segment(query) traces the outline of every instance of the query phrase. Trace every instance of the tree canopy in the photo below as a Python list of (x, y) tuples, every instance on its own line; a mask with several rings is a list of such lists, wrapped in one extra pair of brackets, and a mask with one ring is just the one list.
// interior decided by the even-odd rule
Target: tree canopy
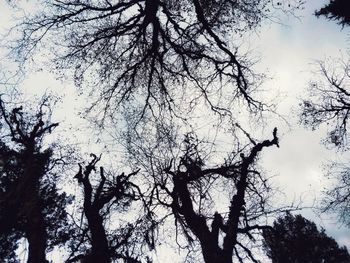
[[(256, 93), (265, 76), (256, 70), (254, 60), (245, 38), (267, 20), (272, 20), (281, 12), (292, 12), (302, 6), (302, 0), (95, 0), (35, 0), (38, 6), (26, 14), (13, 30), (15, 42), (10, 42), (12, 55), (20, 65), (21, 70), (44, 67), (70, 78), (91, 101), (83, 101), (89, 123), (84, 129), (84, 135), (98, 128), (96, 144), (85, 146), (88, 152), (108, 135), (109, 141), (87, 160), (62, 151), (60, 138), (49, 140), (51, 133), (62, 135), (62, 130), (57, 131), (58, 124), (51, 121), (51, 107), (46, 97), (39, 104), (37, 110), (27, 109), (21, 104), (0, 102), (0, 262), (18, 262), (17, 250), (23, 240), (28, 243), (27, 259), (28, 263), (46, 263), (51, 250), (61, 249), (60, 262), (100, 262), (151, 263), (153, 259), (158, 262), (162, 247), (168, 245), (185, 257), (184, 262), (228, 263), (259, 262), (263, 247), (273, 262), (349, 262), (349, 254), (314, 224), (300, 216), (293, 216), (290, 212), (301, 207), (278, 200), (280, 196), (271, 179), (271, 173), (264, 171), (260, 157), (266, 152), (280, 146), (277, 128), (272, 129), (269, 139), (255, 139), (259, 131), (249, 132), (238, 120), (242, 112), (245, 123), (250, 121), (251, 112), (260, 116), (269, 105)], [(310, 89), (315, 95), (302, 102), (302, 123), (312, 128), (331, 123), (328, 141), (337, 147), (346, 147), (349, 104), (347, 87), (349, 75), (347, 65), (342, 63), (341, 71), (331, 74), (324, 64), (320, 64), (324, 80), (310, 84)], [(345, 180), (343, 185), (328, 195), (333, 198), (329, 209), (340, 208), (342, 218), (348, 218), (349, 175), (347, 171), (339, 175)], [(269, 225), (270, 219), (280, 217), (273, 226)], [(86, 152), (76, 150), (77, 156), (86, 156)], [(327, 15), (322, 8), (316, 15)], [(13, 6), (20, 6), (21, 2), (14, 2)], [(201, 126), (208, 129), (202, 134)], [(77, 132), (71, 129), (69, 136)]]
[[(350, 75), (349, 60), (329, 58), (329, 59), (318, 62), (318, 71), (317, 80), (313, 81), (309, 84), (309, 93), (307, 97), (302, 100), (301, 107), (300, 121), (307, 127), (314, 129), (320, 127), (327, 127), (328, 133), (323, 142), (328, 146), (332, 146), (346, 152), (349, 148), (349, 138), (348, 125), (350, 109), (350, 93), (349, 89), (350, 81)], [(348, 164), (334, 162), (329, 167), (327, 174), (328, 179), (333, 183), (324, 190), (324, 198), (321, 202), (321, 208), (322, 212), (333, 212), (337, 213), (341, 222), (350, 225), (349, 211), (350, 197), (350, 187), (349, 168)]]
[(147, 114), (157, 118), (169, 118), (169, 115), (183, 118), (198, 105), (206, 105), (217, 113), (226, 114), (231, 112), (232, 99), (242, 98), (253, 111), (260, 111), (264, 105), (250, 94), (260, 85), (261, 76), (252, 70), (253, 63), (246, 54), (240, 53), (234, 40), (240, 38), (240, 34), (259, 25), (264, 18), (268, 18), (274, 10), (281, 9), (292, 10), (301, 6), (302, 0), (292, 0), (285, 3), (268, 0), (218, 1), (205, 1), (199, 0), (189, 1), (147, 0), (113, 1), (90, 0), (85, 2), (68, 0), (66, 1), (38, 1), (40, 8), (36, 15), (26, 17), (19, 27), (21, 34), (14, 49), (16, 56), (26, 60), (41, 45), (50, 46), (53, 50), (54, 67), (65, 73), (72, 72), (77, 85), (90, 86), (90, 93), (96, 97), (95, 105), (100, 105), (104, 110), (96, 109), (102, 119), (108, 114), (114, 114), (119, 110), (136, 115), (134, 125)]
[[(172, 170), (172, 163), (163, 170), (169, 175), (172, 181), (173, 187), (170, 191), (164, 181), (159, 183), (159, 191), (167, 194), (172, 198), (171, 203), (160, 202), (171, 208), (174, 215), (180, 227), (190, 242), (193, 234), (199, 241), (205, 263), (233, 262), (235, 256), (241, 263), (245, 257), (256, 263), (254, 252), (244, 242), (249, 238), (254, 242), (253, 236), (267, 226), (259, 223), (262, 216), (271, 213), (267, 207), (269, 188), (263, 176), (254, 167), (258, 155), (265, 147), (278, 146), (277, 129), (273, 131), (273, 139), (253, 144), (247, 155), (242, 151), (239, 156), (235, 153), (231, 154), (238, 157), (214, 168), (205, 168), (205, 161), (200, 155), (195, 141), (188, 140), (184, 153), (179, 162), (176, 169)], [(227, 179), (226, 188), (221, 190), (231, 192), (229, 206), (223, 213), (216, 212), (210, 216), (211, 189), (208, 185), (213, 185), (222, 178)], [(207, 227), (210, 219), (211, 227)]]
[(14, 251), (17, 247), (20, 238), (25, 237), (29, 243), (28, 262), (45, 262), (46, 253), (56, 245), (64, 245), (69, 239), (72, 232), (65, 208), (73, 200), (64, 193), (59, 193), (56, 187), (57, 177), (57, 168), (60, 156), (56, 154), (53, 146), (45, 147), (42, 140), (59, 124), (50, 122), (50, 107), (47, 99), (42, 100), (36, 113), (24, 112), (22, 107), (16, 107), (9, 111), (1, 98), (0, 109), (2, 127), (1, 142), (1, 149), (0, 200), (0, 223), (1, 227), (0, 234), (0, 240), (2, 249), (1, 254), (4, 260), (10, 262), (17, 262)]
[(315, 12), (316, 17), (323, 16), (324, 16), (329, 19), (338, 21), (338, 25), (339, 24), (343, 26), (349, 26), (350, 24), (350, 5), (349, 1), (345, 0), (330, 0), (330, 2), (320, 9)]
[[(269, 147), (278, 146), (277, 129), (273, 130), (272, 139), (262, 141), (256, 140), (241, 128), (242, 133), (249, 139), (246, 144), (240, 139), (233, 151), (227, 154), (223, 161), (206, 149), (208, 145), (193, 133), (186, 134), (179, 151), (168, 155), (162, 154), (163, 149), (154, 152), (146, 147), (135, 154), (144, 164), (143, 169), (151, 176), (151, 207), (154, 212), (153, 220), (158, 224), (161, 229), (165, 226), (175, 227), (176, 236), (172, 238), (194, 261), (215, 262), (229, 262), (250, 260), (257, 263), (256, 249), (261, 243), (260, 237), (262, 229), (267, 228), (266, 219), (284, 211), (296, 209), (296, 206), (276, 206), (272, 204), (270, 199), (275, 193), (269, 182), (269, 178), (259, 168), (258, 162), (260, 154)], [(213, 161), (209, 155), (213, 155)]]
[(280, 218), (275, 221), (272, 228), (263, 230), (264, 242), (264, 246), (268, 256), (271, 258), (273, 263), (292, 263), (296, 262), (305, 263), (316, 263), (320, 262), (331, 263), (344, 263), (350, 261), (350, 256), (345, 246), (340, 248), (334, 239), (326, 235), (324, 228), (319, 231), (314, 223), (306, 219), (300, 215), (293, 215), (288, 212), (285, 216)]
[[(104, 168), (100, 166), (99, 175), (99, 180), (93, 184), (93, 172), (96, 171), (96, 164), (102, 158), (91, 153), (92, 160), (83, 168), (79, 163), (80, 168), (75, 177), (83, 189), (83, 196), (82, 213), (86, 219), (86, 225), (83, 225), (83, 220), (80, 222), (81, 234), (75, 237), (80, 242), (75, 242), (75, 246), (72, 250), (67, 262), (74, 262), (79, 259), (85, 262), (102, 262), (106, 263), (121, 260), (124, 262), (137, 263), (142, 262), (141, 259), (149, 261), (148, 257), (143, 255), (141, 247), (147, 243), (140, 233), (141, 229), (147, 234), (148, 230), (147, 221), (144, 216), (141, 212), (133, 223), (130, 216), (127, 224), (123, 225), (116, 222), (110, 222), (117, 226), (106, 227), (106, 221), (116, 212), (121, 213), (127, 211), (133, 202), (143, 198), (140, 188), (131, 181), (131, 177), (135, 176), (139, 171), (135, 171), (127, 175), (123, 173), (116, 175), (110, 173), (106, 174)], [(85, 249), (80, 248), (85, 246)], [(86, 247), (91, 247), (87, 250)]]

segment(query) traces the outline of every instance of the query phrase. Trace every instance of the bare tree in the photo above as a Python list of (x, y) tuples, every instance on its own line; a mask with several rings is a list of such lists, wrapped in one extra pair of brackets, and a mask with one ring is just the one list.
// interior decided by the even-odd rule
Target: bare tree
[(243, 98), (252, 110), (260, 110), (265, 106), (251, 95), (260, 82), (261, 75), (254, 74), (251, 68), (252, 64), (245, 54), (240, 54), (232, 39), (239, 38), (242, 33), (259, 25), (262, 19), (269, 17), (271, 10), (282, 9), (293, 10), (301, 6), (302, 1), (298, 0), (283, 1), (257, 0), (186, 1), (150, 0), (111, 1), (99, 0), (80, 1), (66, 0), (44, 1), (39, 1), (42, 11), (34, 16), (26, 17), (20, 26), (22, 34), (18, 40), (15, 51), (25, 60), (41, 44), (52, 46), (55, 65), (59, 71), (69, 72), (74, 71), (74, 79), (78, 85), (90, 83), (92, 87), (91, 94), (98, 94), (96, 104), (103, 105), (104, 113), (114, 113), (118, 109), (136, 113), (140, 120), (146, 113), (158, 117), (164, 111), (170, 112), (173, 116), (184, 117), (196, 104), (205, 103), (213, 110), (222, 114), (230, 112), (230, 106), (234, 98)]
[(329, 167), (326, 175), (332, 184), (324, 190), (324, 196), (322, 200), (321, 205), (322, 212), (331, 212), (337, 214), (340, 222), (345, 224), (350, 228), (350, 179), (349, 164), (347, 163), (333, 162)]
[(310, 83), (309, 88), (309, 98), (304, 99), (302, 105), (301, 120), (304, 125), (314, 129), (322, 124), (326, 124), (329, 129), (329, 132), (326, 141), (338, 147), (346, 146), (348, 138), (347, 125), (350, 109), (350, 93), (348, 87), (350, 79), (350, 73), (349, 62), (339, 60), (334, 64), (328, 65), (330, 64), (326, 62), (319, 62), (319, 67), (322, 79)]
[[(258, 262), (254, 251), (250, 244), (258, 241), (262, 230), (269, 227), (266, 222), (266, 216), (289, 208), (275, 208), (271, 206), (268, 200), (273, 191), (268, 181), (259, 170), (256, 165), (257, 158), (263, 149), (273, 146), (278, 146), (277, 129), (275, 129), (271, 140), (258, 142), (245, 132), (251, 144), (241, 148), (237, 152), (233, 152), (223, 163), (216, 166), (206, 165), (206, 154), (200, 150), (200, 143), (191, 133), (185, 137), (183, 151), (181, 156), (170, 161), (159, 161), (162, 165), (156, 165), (156, 156), (150, 156), (150, 165), (155, 167), (149, 170), (154, 173), (153, 204), (167, 209), (168, 213), (163, 213), (168, 218), (171, 214), (175, 219), (175, 227), (177, 242), (181, 243), (180, 247), (184, 246), (184, 238), (193, 251), (192, 245), (199, 244), (205, 262), (233, 262), (235, 257), (240, 263), (247, 259)], [(159, 159), (164, 159), (164, 155)]]
[[(107, 219), (112, 213), (123, 212), (129, 207), (133, 201), (141, 200), (142, 196), (141, 189), (130, 180), (134, 176), (140, 171), (138, 170), (126, 175), (123, 173), (117, 176), (109, 175), (105, 175), (104, 167), (100, 167), (98, 180), (92, 176), (94, 171), (96, 171), (96, 165), (100, 158), (91, 153), (92, 159), (84, 168), (80, 165), (79, 171), (75, 177), (83, 189), (83, 213), (87, 220), (86, 227), (86, 231), (82, 228), (82, 235), (77, 238), (82, 239), (69, 258), (67, 262), (74, 262), (79, 259), (83, 259), (87, 262), (112, 262), (112, 260), (121, 260), (124, 262), (137, 263), (142, 261), (138, 260), (140, 251), (133, 251), (133, 247), (137, 247), (138, 245), (142, 245), (143, 240), (142, 235), (138, 232), (140, 227), (144, 227), (147, 223), (142, 215), (138, 215), (139, 219), (133, 224), (130, 221), (125, 228), (120, 227), (119, 232), (113, 232), (105, 226)], [(73, 255), (78, 251), (78, 247), (84, 243), (89, 243), (91, 247), (85, 254)], [(86, 239), (87, 232), (91, 235)], [(138, 240), (134, 240), (135, 233)], [(115, 221), (111, 223), (118, 225)]]
[[(329, 131), (324, 143), (335, 146), (338, 149), (347, 150), (349, 143), (348, 123), (350, 115), (350, 73), (349, 62), (338, 60), (335, 64), (327, 65), (326, 62), (320, 62), (319, 65), (322, 78), (318, 81), (310, 83), (310, 94), (309, 98), (304, 100), (301, 106), (301, 120), (304, 125), (314, 129), (321, 125), (327, 127)], [(350, 185), (349, 168), (348, 164), (334, 163), (329, 167), (328, 178), (334, 181), (330, 188), (326, 189), (324, 198), (322, 202), (322, 211), (330, 211), (337, 212), (341, 221), (349, 226), (350, 222), (349, 214), (350, 192)]]

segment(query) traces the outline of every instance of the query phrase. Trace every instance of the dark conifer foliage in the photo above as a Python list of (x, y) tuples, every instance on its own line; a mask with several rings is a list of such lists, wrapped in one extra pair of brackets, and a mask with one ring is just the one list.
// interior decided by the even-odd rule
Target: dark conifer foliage
[(46, 98), (40, 104), (36, 113), (25, 112), (21, 106), (8, 111), (4, 102), (0, 100), (0, 109), (2, 130), (1, 137), (1, 147), (0, 200), (0, 229), (1, 255), (4, 262), (17, 262), (14, 251), (20, 238), (25, 237), (29, 244), (28, 262), (35, 263), (46, 263), (46, 253), (56, 245), (65, 243), (70, 237), (69, 223), (65, 209), (71, 198), (67, 197), (65, 193), (59, 194), (56, 188), (57, 174), (51, 174), (57, 160), (53, 155), (54, 147), (44, 147), (43, 141), (44, 137), (51, 133), (58, 124), (50, 122), (50, 107)]
[(350, 2), (347, 0), (330, 0), (330, 3), (327, 4), (319, 10), (316, 11), (315, 14), (317, 17), (322, 16), (324, 16), (331, 20), (336, 20), (340, 25), (345, 26), (349, 26), (350, 24)]
[(314, 223), (306, 219), (300, 215), (294, 215), (287, 213), (285, 217), (282, 217), (275, 221), (272, 228), (263, 230), (264, 242), (264, 246), (268, 256), (271, 258), (273, 263), (293, 263), (297, 262), (302, 263), (346, 263), (350, 262), (350, 256), (345, 246), (341, 248), (332, 237), (327, 236), (324, 230), (319, 231)]

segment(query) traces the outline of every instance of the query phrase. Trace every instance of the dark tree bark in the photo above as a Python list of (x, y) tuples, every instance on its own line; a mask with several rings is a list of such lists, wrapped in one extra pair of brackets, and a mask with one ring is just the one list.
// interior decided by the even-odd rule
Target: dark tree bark
[(29, 246), (28, 263), (42, 263), (46, 262), (47, 232), (46, 234), (45, 224), (41, 209), (40, 202), (39, 198), (37, 194), (38, 191), (29, 191), (34, 189), (28, 188), (28, 192), (25, 195), (26, 200), (24, 206), (26, 208), (30, 207), (30, 210), (24, 215), (28, 220), (25, 231)]
[[(46, 116), (47, 98), (44, 98), (36, 114), (24, 113), (22, 107), (15, 108), (9, 112), (5, 108), (4, 102), (0, 99), (0, 112), (4, 127), (7, 127), (9, 134), (2, 134), (5, 138), (9, 135), (12, 143), (8, 143), (12, 148), (7, 154), (7, 160), (3, 159), (6, 163), (1, 165), (1, 177), (0, 208), (6, 208), (11, 218), (6, 222), (6, 215), (0, 214), (1, 224), (4, 219), (6, 223), (1, 225), (5, 228), (0, 230), (0, 235), (10, 236), (14, 232), (18, 234), (18, 238), (23, 237), (27, 239), (29, 245), (28, 260), (29, 263), (46, 263), (46, 251), (48, 247), (49, 230), (54, 232), (54, 234), (50, 232), (51, 243), (54, 244), (60, 243), (60, 229), (57, 229), (65, 218), (66, 213), (62, 213), (62, 208), (56, 208), (56, 205), (65, 205), (65, 195), (58, 195), (54, 186), (55, 180), (51, 181), (49, 187), (44, 185), (44, 178), (47, 174), (52, 158), (52, 149), (42, 150), (42, 143), (43, 137), (51, 132), (58, 124), (49, 122), (50, 116)], [(49, 216), (59, 216), (59, 218), (52, 218)], [(63, 222), (67, 226), (68, 222)], [(17, 242), (16, 239), (11, 242)], [(45, 192), (48, 190), (52, 192)], [(54, 222), (47, 222), (51, 220)]]
[(91, 233), (91, 239), (92, 250), (91, 254), (89, 258), (89, 262), (99, 262), (104, 263), (111, 262), (109, 249), (107, 237), (103, 225), (103, 220), (97, 211), (93, 208), (88, 208), (84, 206), (85, 211), (85, 215), (87, 219)]
[[(33, 263), (37, 262), (40, 263), (46, 262), (46, 255), (47, 237), (39, 192), (39, 182), (43, 174), (43, 168), (47, 165), (39, 161), (38, 154), (34, 154), (33, 149), (25, 149), (21, 161), (23, 164), (23, 173), (17, 180), (15, 188), (11, 191), (6, 193), (4, 199), (7, 204), (9, 209), (14, 209), (11, 207), (18, 207), (17, 213), (16, 217), (20, 217), (25, 221), (24, 228), (25, 235), (28, 241), (29, 247), (28, 262)], [(15, 224), (15, 222), (11, 222), (11, 224)]]
[(37, 159), (33, 153), (27, 155), (24, 170), (23, 178), (26, 183), (21, 183), (24, 187), (19, 193), (23, 193), (23, 204), (22, 213), (27, 222), (25, 226), (25, 231), (29, 246), (28, 263), (42, 263), (46, 262), (47, 233), (46, 232), (44, 218), (42, 212), (42, 207), (39, 194), (39, 181), (44, 172), (42, 168), (46, 166), (46, 164), (38, 163)]
[[(84, 174), (82, 174), (82, 168), (80, 165), (80, 172), (75, 176), (81, 184), (82, 182), (84, 193), (84, 202), (83, 206), (85, 215), (87, 219), (89, 229), (91, 236), (91, 245), (92, 247), (91, 254), (87, 256), (88, 262), (96, 262), (107, 263), (111, 262), (110, 253), (106, 232), (103, 225), (103, 219), (101, 215), (100, 216), (100, 211), (106, 203), (97, 202), (99, 198), (98, 193), (93, 197), (93, 189), (91, 184), (89, 178), (90, 173), (95, 169), (95, 164), (100, 160), (95, 155), (93, 159), (85, 168)], [(105, 181), (106, 180), (101, 169), (101, 177), (100, 188), (99, 192), (101, 192)], [(107, 199), (107, 203), (113, 198), (113, 194), (111, 197)]]
[[(84, 195), (83, 211), (86, 218), (89, 231), (91, 235), (91, 253), (85, 256), (87, 262), (95, 263), (96, 262), (107, 263), (111, 262), (114, 257), (124, 259), (128, 262), (140, 262), (132, 257), (119, 254), (115, 251), (111, 251), (122, 245), (117, 243), (116, 248), (112, 247), (108, 239), (108, 235), (104, 225), (105, 216), (101, 215), (103, 208), (109, 204), (114, 199), (115, 202), (125, 199), (132, 200), (136, 199), (134, 192), (129, 190), (136, 186), (129, 182), (129, 178), (137, 173), (138, 171), (125, 175), (123, 173), (115, 178), (115, 182), (107, 184), (107, 178), (105, 177), (103, 168), (101, 166), (99, 172), (100, 180), (96, 188), (90, 183), (90, 176), (93, 171), (96, 170), (96, 163), (101, 159), (94, 154), (90, 154), (93, 158), (85, 168), (83, 169), (80, 164), (80, 170), (75, 177), (83, 187)], [(127, 233), (125, 237), (127, 239), (129, 233)], [(128, 241), (123, 239), (122, 243)]]

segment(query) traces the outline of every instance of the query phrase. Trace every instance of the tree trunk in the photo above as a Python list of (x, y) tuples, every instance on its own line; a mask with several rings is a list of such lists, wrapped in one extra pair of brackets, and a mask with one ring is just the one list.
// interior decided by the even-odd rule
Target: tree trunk
[(28, 263), (43, 263), (47, 262), (46, 259), (46, 232), (44, 220), (41, 210), (39, 196), (38, 187), (32, 186), (34, 187), (28, 187), (25, 196), (24, 209), (25, 217), (27, 221), (26, 228), (26, 235), (29, 245)]
[(92, 252), (89, 258), (89, 262), (94, 263), (98, 262), (99, 263), (109, 263), (111, 262), (109, 249), (107, 237), (105, 231), (103, 224), (103, 221), (100, 215), (98, 210), (94, 212), (94, 206), (88, 210), (90, 211), (85, 211), (86, 216), (88, 221), (89, 227), (91, 234), (91, 238)]
[(216, 244), (210, 244), (210, 240), (209, 242), (205, 241), (204, 243), (202, 240), (201, 244), (202, 252), (205, 263), (232, 263), (232, 255), (228, 255), (226, 256), (224, 255), (224, 251)]

